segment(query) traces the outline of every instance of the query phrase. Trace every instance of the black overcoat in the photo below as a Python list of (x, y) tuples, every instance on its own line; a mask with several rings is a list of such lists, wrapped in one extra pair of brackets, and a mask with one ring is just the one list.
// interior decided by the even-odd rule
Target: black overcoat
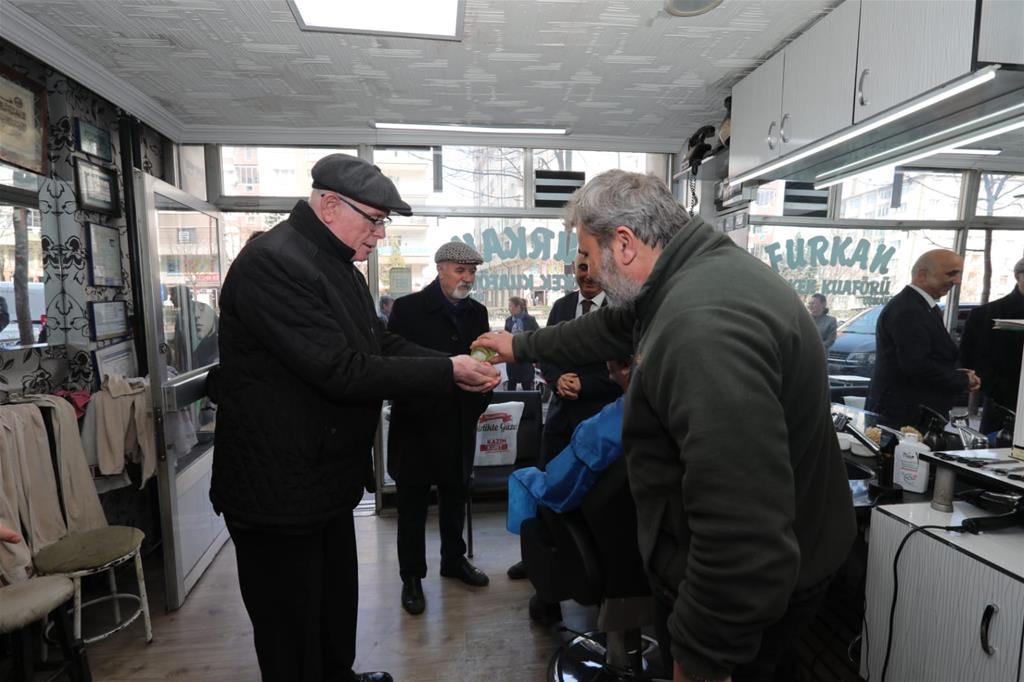
[[(388, 445), (388, 472), (398, 483), (454, 483), (467, 481), (473, 465), (477, 421), (488, 405), (490, 394), (476, 394), (457, 391), (443, 398), (396, 400), (392, 406)], [(489, 330), (487, 307), (472, 298), (462, 302), (462, 324), (460, 329), (453, 316), (454, 311), (436, 280), (419, 292), (402, 297), (395, 301), (389, 320), (389, 330), (416, 344), (451, 355), (468, 354), (472, 341)]]
[(387, 332), (378, 320), (365, 280), (352, 262), (353, 251), (330, 233), (305, 201), (300, 201), (287, 219), (242, 249), (226, 276), (222, 290), (219, 330), (220, 366), (217, 382), (218, 408), (211, 492), (213, 507), (238, 522), (266, 526), (312, 526), (351, 510), (359, 502), (365, 486), (372, 487), (371, 451), (383, 399), (419, 396), (444, 400), (456, 392), (450, 359)]

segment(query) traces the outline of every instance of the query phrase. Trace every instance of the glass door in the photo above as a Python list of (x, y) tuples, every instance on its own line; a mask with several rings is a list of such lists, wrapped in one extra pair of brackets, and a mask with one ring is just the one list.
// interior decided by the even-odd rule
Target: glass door
[(222, 244), (222, 217), (215, 207), (137, 170), (135, 174), (142, 260), (142, 302), (145, 319), (146, 342), (159, 461), (158, 474), (168, 610), (178, 608), (228, 537), (222, 518), (214, 514), (209, 498), (216, 407), (206, 396), (206, 376), (218, 363), (219, 294), (225, 266)]

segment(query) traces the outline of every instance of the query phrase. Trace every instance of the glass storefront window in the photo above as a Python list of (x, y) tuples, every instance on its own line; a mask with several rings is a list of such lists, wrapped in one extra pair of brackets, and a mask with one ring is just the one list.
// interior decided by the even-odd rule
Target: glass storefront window
[(40, 176), (30, 172), (1, 163), (0, 164), (0, 184), (19, 189), (24, 189), (34, 191), (38, 191)]
[[(43, 260), (41, 237), (40, 216), (38, 210), (9, 205), (0, 205), (0, 295), (6, 302), (7, 320), (0, 319), (0, 345), (23, 345), (45, 342), (41, 317), (46, 313)], [(15, 275), (26, 284), (27, 301), (31, 322), (30, 337), (22, 339), (18, 322), (18, 309), (15, 287)], [(15, 253), (23, 237), (27, 253), (27, 267), (25, 271), (16, 273)]]
[(452, 207), (519, 208), (524, 207), (523, 170), (524, 150), (519, 148), (461, 146), (439, 146), (414, 148), (374, 148), (374, 162), (394, 183), (405, 201), (414, 207)]
[(1024, 174), (982, 173), (976, 215), (981, 216), (1024, 217)]
[[(896, 179), (901, 181), (894, 185), (894, 170), (890, 167), (868, 172), (843, 182), (839, 217), (853, 219), (953, 220), (957, 220), (962, 179), (962, 174), (958, 172), (947, 172), (907, 170), (895, 175)], [(893, 207), (893, 196), (896, 192), (897, 206)]]
[[(1011, 292), (1016, 283), (1013, 273), (1013, 267), (1024, 254), (1024, 230), (991, 230), (991, 242), (989, 255), (991, 259), (991, 277), (988, 300), (994, 300)], [(983, 299), (984, 279), (985, 242), (987, 229), (971, 229), (968, 234), (963, 280), (961, 285), (960, 302), (980, 303)]]
[(831, 314), (841, 322), (868, 308), (883, 304), (910, 282), (912, 264), (925, 252), (937, 248), (952, 248), (955, 236), (954, 230), (890, 230), (808, 228), (765, 226), (751, 226), (748, 235), (748, 250), (791, 283), (801, 296), (808, 297), (815, 293), (825, 293)]
[(606, 170), (617, 169), (640, 173), (652, 173), (664, 179), (667, 166), (667, 155), (655, 153), (619, 152), (537, 149), (533, 152), (535, 170), (583, 171), (587, 181)]
[(358, 152), (352, 148), (327, 149), (322, 148), (270, 147), (244, 147), (222, 146), (221, 153), (222, 195), (229, 196), (301, 197), (309, 195), (311, 182), (310, 172), (316, 161), (329, 154), (339, 152), (355, 156)]
[(287, 213), (228, 212), (223, 214), (224, 222), (224, 243), (225, 255), (228, 265), (233, 261), (241, 249), (254, 234), (258, 234), (270, 229), (287, 218)]
[(527, 300), (529, 311), (543, 326), (553, 301), (575, 288), (575, 280), (568, 269), (576, 253), (576, 232), (567, 233), (560, 220), (501, 218), (418, 218), (414, 216), (409, 218), (397, 217), (377, 249), (381, 293), (398, 297), (421, 289), (435, 279), (436, 271), (432, 256), (443, 243), (456, 239), (473, 244), (486, 261), (478, 268), (474, 298), (488, 306), (492, 328), (501, 328), (508, 313), (507, 308), (509, 296), (521, 296)]

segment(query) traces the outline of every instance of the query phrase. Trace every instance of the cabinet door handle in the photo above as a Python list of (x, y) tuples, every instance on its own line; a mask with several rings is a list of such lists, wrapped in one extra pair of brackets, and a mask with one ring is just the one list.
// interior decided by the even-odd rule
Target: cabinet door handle
[(783, 117), (780, 124), (780, 138), (782, 143), (789, 143), (789, 138), (786, 132), (786, 126), (790, 116), (787, 112)]
[(996, 649), (989, 644), (989, 632), (992, 618), (994, 614), (998, 613), (998, 607), (993, 604), (989, 604), (985, 608), (981, 622), (980, 629), (980, 636), (981, 646), (984, 652), (989, 656), (995, 655)]
[(866, 97), (864, 88), (866, 79), (870, 73), (870, 69), (865, 68), (861, 73), (858, 83), (858, 99), (861, 106), (866, 106), (868, 103), (868, 98)]
[(776, 122), (772, 121), (769, 126), (767, 136), (767, 145), (770, 150), (775, 150), (775, 144), (773, 140), (773, 136), (776, 126)]

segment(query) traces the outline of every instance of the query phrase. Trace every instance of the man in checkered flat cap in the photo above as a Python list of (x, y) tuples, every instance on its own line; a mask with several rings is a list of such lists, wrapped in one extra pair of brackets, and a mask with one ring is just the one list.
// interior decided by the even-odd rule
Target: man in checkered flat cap
[[(426, 608), (421, 582), (426, 576), (425, 525), (431, 485), (437, 485), (441, 544), (440, 574), (475, 587), (487, 586), (489, 578), (466, 559), (463, 537), (468, 479), (473, 466), (477, 420), (489, 403), (489, 394), (461, 392), (448, 398), (399, 399), (393, 402), (388, 444), (388, 470), (397, 485), (398, 511), (398, 552), (402, 587), (401, 604), (409, 614), (418, 615)], [(481, 255), (469, 245), (454, 241), (442, 245), (435, 254), (437, 276), (424, 290), (396, 299), (389, 321), (389, 330), (417, 344), (451, 355), (468, 354), (471, 341), (489, 330), (487, 307), (470, 297)]]
[(383, 399), (416, 398), (445, 403), (466, 390), (488, 392), (500, 380), (498, 371), (465, 355), (450, 357), (387, 332), (376, 315), (367, 284), (354, 263), (366, 260), (387, 229), (390, 213), (412, 213), (390, 180), (369, 162), (342, 154), (329, 154), (312, 168), (313, 189), (308, 200), (299, 200), (287, 219), (244, 247), (229, 270), (222, 289), (219, 339), (218, 412), (211, 493), (214, 508), (223, 515), (235, 546), (240, 592), (253, 625), (254, 642), (263, 682), (330, 679), (342, 682), (392, 682), (387, 672), (354, 674), (358, 593), (356, 545), (352, 513), (366, 489), (375, 489), (371, 452)]

